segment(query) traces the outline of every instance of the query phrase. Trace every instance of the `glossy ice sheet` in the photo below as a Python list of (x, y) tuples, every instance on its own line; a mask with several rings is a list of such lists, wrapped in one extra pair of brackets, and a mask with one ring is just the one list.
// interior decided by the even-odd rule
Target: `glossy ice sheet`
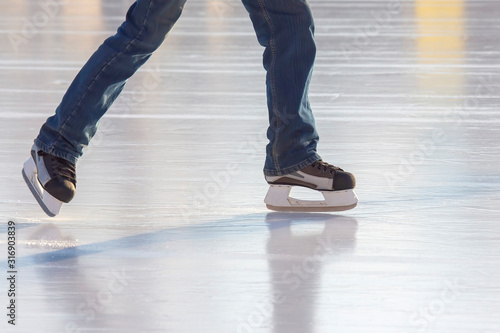
[[(310, 0), (317, 22), (318, 56), (311, 97), (321, 138), (320, 152), (326, 160), (356, 173), (360, 203), (355, 210), (339, 214), (279, 214), (266, 211), (263, 201), (267, 188), (262, 176), (266, 118), (261, 51), (243, 7), (236, 1), (189, 0), (183, 16), (162, 48), (133, 79), (102, 123), (100, 131), (78, 166), (78, 194), (56, 219), (45, 217), (23, 182), (20, 170), (43, 120), (50, 115), (79, 68), (104, 38), (114, 32), (131, 1), (74, 0), (43, 9), (46, 2), (0, 0), (0, 70), (0, 166), (0, 251), (3, 265), (0, 282), (1, 332), (271, 332), (275, 333), (336, 332), (441, 332), (492, 333), (500, 331), (499, 137), (499, 4), (495, 1), (352, 1)], [(17, 326), (7, 325), (7, 221), (17, 222)], [(228, 171), (229, 161), (237, 163)]]

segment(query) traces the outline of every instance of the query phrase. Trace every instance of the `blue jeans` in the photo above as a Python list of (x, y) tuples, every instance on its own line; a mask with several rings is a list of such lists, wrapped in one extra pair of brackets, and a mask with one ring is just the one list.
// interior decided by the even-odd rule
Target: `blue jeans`
[[(308, 98), (308, 89), (315, 57), (314, 24), (311, 12), (306, 0), (241, 0), (250, 16), (260, 44), (265, 47), (263, 65), (266, 70), (267, 98), (270, 124), (267, 133), (269, 143), (266, 148), (266, 157), (264, 173), (271, 176), (278, 176), (297, 171), (320, 159), (316, 152), (318, 136)], [(148, 60), (151, 55), (161, 44), (181, 14), (186, 0), (137, 0), (128, 11), (125, 22), (121, 25), (115, 35), (107, 39), (91, 57), (75, 78), (53, 116), (47, 119), (35, 141), (38, 147), (45, 152), (68, 160), (75, 163), (96, 132), (98, 122), (121, 92), (127, 80)]]

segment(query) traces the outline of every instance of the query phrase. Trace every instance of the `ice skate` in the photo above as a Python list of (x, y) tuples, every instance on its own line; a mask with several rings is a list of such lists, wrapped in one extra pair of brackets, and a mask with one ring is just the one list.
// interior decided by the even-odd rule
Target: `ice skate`
[[(338, 211), (348, 210), (355, 207), (358, 201), (357, 197), (353, 190), (355, 186), (355, 177), (350, 173), (346, 172), (339, 168), (319, 160), (305, 168), (299, 171), (283, 176), (266, 176), (266, 181), (271, 185), (264, 200), (269, 210), (282, 211), (317, 212)], [(311, 200), (302, 200), (290, 197), (290, 192), (293, 186), (300, 186), (312, 189), (320, 192), (325, 199), (321, 201)]]
[(75, 193), (76, 182), (75, 165), (65, 160), (40, 151), (36, 145), (32, 145), (31, 156), (24, 164), (22, 172), (23, 177), (36, 200), (47, 215), (53, 217), (58, 214), (63, 203), (67, 203), (71, 201)]

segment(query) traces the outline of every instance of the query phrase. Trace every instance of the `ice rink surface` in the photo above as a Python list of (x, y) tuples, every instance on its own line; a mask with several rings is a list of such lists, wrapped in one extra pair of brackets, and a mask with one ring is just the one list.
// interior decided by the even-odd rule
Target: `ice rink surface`
[[(423, 332), (500, 333), (500, 121), (498, 108), (500, 93), (500, 4), (497, 0), (459, 1), (357, 1), (309, 0), (316, 17), (318, 54), (310, 95), (320, 137), (319, 152), (325, 160), (355, 173), (360, 204), (354, 210), (336, 214), (289, 214), (268, 212), (262, 202), (268, 187), (262, 176), (267, 119), (262, 52), (242, 4), (232, 0), (188, 0), (185, 12), (163, 46), (131, 81), (102, 122), (98, 133), (78, 165), (78, 191), (73, 203), (64, 206), (56, 219), (45, 216), (24, 183), (20, 171), (42, 122), (51, 115), (77, 71), (105, 38), (115, 32), (132, 0), (12, 1), (0, 0), (0, 71), (0, 183), (1, 332), (46, 333), (66, 332), (325, 333), (419, 333)], [(8, 297), (7, 234), (8, 220), (16, 223), (16, 298)], [(16, 303), (16, 326), (10, 325), (7, 306), (12, 298)]]

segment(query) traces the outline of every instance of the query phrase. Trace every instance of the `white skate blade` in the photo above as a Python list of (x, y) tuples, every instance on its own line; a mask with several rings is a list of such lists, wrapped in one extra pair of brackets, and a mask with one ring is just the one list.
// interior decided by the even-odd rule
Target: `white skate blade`
[(358, 199), (353, 190), (329, 191), (318, 191), (324, 196), (324, 201), (302, 200), (296, 199), (289, 196), (292, 186), (286, 185), (272, 185), (271, 184), (264, 201), (268, 209), (278, 211), (312, 212), (342, 211), (352, 209), (358, 204)]
[(32, 158), (29, 158), (24, 164), (22, 172), (25, 181), (28, 187), (40, 206), (43, 210), (48, 216), (53, 217), (58, 214), (63, 203), (52, 196), (46, 191), (44, 189), (38, 180), (36, 164)]

